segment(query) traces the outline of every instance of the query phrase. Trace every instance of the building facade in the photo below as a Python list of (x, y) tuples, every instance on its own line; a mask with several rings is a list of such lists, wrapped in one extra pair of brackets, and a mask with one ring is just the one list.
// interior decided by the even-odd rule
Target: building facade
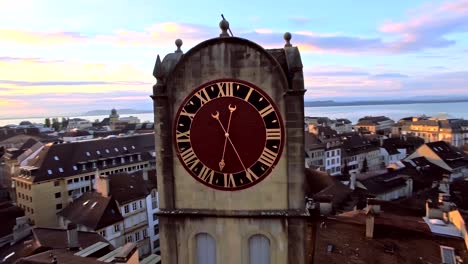
[(92, 189), (96, 171), (107, 175), (120, 172), (130, 172), (145, 169), (149, 169), (154, 166), (154, 147), (153, 134), (122, 137), (60, 144), (48, 143), (35, 156), (28, 161), (27, 165), (21, 166), (20, 173), (12, 178), (15, 184), (15, 189), (18, 206), (24, 209), (27, 217), (35, 224), (41, 226), (57, 226), (56, 213), (61, 210), (84, 193)]
[[(304, 174), (304, 156), (297, 153), (304, 153), (304, 106), (303, 102), (304, 86), (301, 60), (298, 49), (289, 44), (290, 34), (284, 34), (287, 42), (284, 48), (267, 50), (248, 40), (229, 36), (227, 32), (228, 22), (223, 20), (220, 24), (223, 30), (220, 37), (203, 42), (184, 54), (180, 49), (182, 42), (176, 40), (177, 51), (166, 56), (162, 61), (157, 57), (154, 74), (158, 81), (153, 89), (155, 124), (159, 124), (156, 136), (156, 147), (158, 187), (160, 198), (159, 220), (162, 262), (170, 264), (177, 263), (225, 263), (229, 264), (266, 263), (306, 263), (308, 257), (305, 219), (300, 216), (305, 213)], [(192, 122), (201, 124), (198, 128), (213, 136), (206, 138), (205, 147), (197, 148), (198, 137), (203, 138), (204, 133), (197, 133), (197, 125), (187, 126)], [(259, 151), (246, 168), (242, 168), (242, 158), (248, 153)], [(224, 130), (231, 112), (233, 121), (232, 130)], [(264, 124), (276, 130), (261, 130), (254, 125), (261, 124), (263, 118)], [(233, 150), (241, 144), (240, 135), (248, 141), (239, 152)], [(259, 142), (271, 142), (256, 151), (256, 137), (260, 138)], [(221, 159), (208, 167), (203, 167), (198, 159), (208, 162)], [(222, 158), (224, 139), (227, 143), (226, 158)], [(208, 148), (217, 151), (204, 157), (204, 151)], [(235, 165), (242, 170), (233, 178)], [(252, 118), (258, 118), (257, 122), (243, 122)], [(194, 108), (201, 109), (195, 115)], [(281, 152), (281, 142), (285, 143)]]

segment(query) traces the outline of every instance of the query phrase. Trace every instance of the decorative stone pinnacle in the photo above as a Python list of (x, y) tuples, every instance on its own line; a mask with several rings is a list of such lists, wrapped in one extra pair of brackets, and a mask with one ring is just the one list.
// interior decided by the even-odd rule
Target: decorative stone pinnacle
[(229, 22), (226, 20), (224, 19), (220, 21), (219, 26), (220, 27), (222, 31), (220, 35), (220, 37), (229, 37), (229, 35), (227, 31), (228, 31), (229, 27)]
[(177, 46), (177, 50), (174, 52), (178, 53), (182, 53), (182, 50), (179, 48), (182, 46), (183, 42), (181, 39), (176, 39), (175, 44)]
[(290, 42), (290, 41), (292, 37), (291, 33), (287, 32), (285, 32), (283, 37), (286, 42), (285, 46), (283, 47), (292, 47), (291, 43)]

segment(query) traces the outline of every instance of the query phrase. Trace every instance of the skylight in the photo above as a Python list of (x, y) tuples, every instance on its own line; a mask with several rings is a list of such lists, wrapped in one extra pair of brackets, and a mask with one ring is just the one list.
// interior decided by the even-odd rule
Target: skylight
[(132, 145), (132, 149), (135, 149), (135, 146)]
[(64, 172), (63, 168), (60, 167), (59, 170), (59, 172)]
[(94, 202), (91, 206), (91, 208), (94, 208), (96, 206), (97, 202)]
[(105, 149), (106, 154), (107, 153), (110, 153), (109, 149)]
[(51, 175), (52, 174), (52, 170), (48, 169), (50, 170), (47, 170), (48, 174)]
[(127, 147), (123, 147), (124, 150), (127, 151)]
[(90, 156), (90, 152), (86, 152), (86, 155), (89, 156)]
[(91, 201), (89, 200), (88, 200), (84, 202), (83, 205), (84, 206), (85, 206)]
[(58, 161), (59, 159), (59, 157), (58, 156), (54, 156), (54, 160)]
[(118, 148), (114, 148), (114, 149), (117, 153), (119, 151)]
[(73, 170), (77, 171), (75, 170), (77, 170), (77, 166), (73, 166)]
[(96, 151), (96, 152), (99, 156), (101, 154), (99, 150)]

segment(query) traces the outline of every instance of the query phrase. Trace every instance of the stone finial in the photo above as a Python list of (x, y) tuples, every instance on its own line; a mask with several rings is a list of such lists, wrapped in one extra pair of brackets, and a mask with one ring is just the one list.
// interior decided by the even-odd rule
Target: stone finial
[(222, 31), (220, 35), (220, 37), (229, 37), (229, 35), (227, 31), (228, 31), (229, 27), (229, 22), (227, 20), (223, 19), (222, 19), (219, 24), (219, 26)]
[(176, 47), (177, 45), (177, 50), (174, 52), (178, 53), (182, 53), (182, 50), (179, 48), (182, 46), (183, 42), (181, 39), (177, 39), (175, 42)]
[(292, 47), (291, 43), (290, 42), (290, 41), (292, 37), (291, 33), (287, 32), (285, 32), (283, 37), (286, 42), (285, 46), (283, 47)]
[(159, 55), (157, 55), (157, 57), (155, 65), (153, 72), (153, 76), (157, 79), (160, 79), (163, 75), (162, 65), (161, 60)]

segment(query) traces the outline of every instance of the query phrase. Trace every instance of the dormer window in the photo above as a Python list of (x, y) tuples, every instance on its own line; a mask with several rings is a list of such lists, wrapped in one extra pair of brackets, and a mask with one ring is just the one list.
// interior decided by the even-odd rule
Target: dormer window
[(116, 165), (116, 159), (112, 159), (112, 165)]
[(74, 172), (75, 171), (78, 169), (77, 166), (74, 165), (73, 168)]
[(51, 175), (52, 174), (52, 170), (48, 169), (50, 170), (47, 170), (48, 174)]
[(93, 162), (93, 169), (96, 169), (96, 162)]
[(122, 164), (125, 163), (125, 158), (123, 157), (121, 157), (121, 162)]
[(126, 151), (127, 151), (127, 147), (123, 147), (123, 150)]
[(58, 161), (59, 159), (59, 157), (58, 156), (54, 156), (54, 160)]
[(107, 165), (105, 159), (103, 162), (103, 166), (106, 167)]
[(86, 152), (86, 155), (89, 157), (90, 156), (90, 152)]
[(64, 172), (63, 168), (60, 167), (59, 170), (59, 172), (63, 173)]
[(82, 170), (86, 170), (86, 164), (83, 164), (82, 166)]
[(133, 162), (133, 156), (130, 156), (129, 160), (130, 158), (130, 162)]
[(115, 152), (119, 152), (118, 148), (114, 148)]
[(135, 146), (132, 145), (132, 149), (135, 149)]
[(98, 150), (95, 152), (99, 155), (101, 155), (101, 152)]
[(109, 149), (105, 149), (106, 154), (107, 153), (110, 153)]
[(141, 161), (141, 154), (138, 154), (138, 160)]

